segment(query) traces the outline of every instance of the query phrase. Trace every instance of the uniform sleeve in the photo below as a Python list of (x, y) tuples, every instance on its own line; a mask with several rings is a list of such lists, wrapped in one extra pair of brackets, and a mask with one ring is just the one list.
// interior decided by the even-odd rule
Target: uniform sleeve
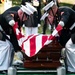
[(60, 15), (61, 17), (60, 21), (63, 21), (65, 25), (68, 21), (70, 16), (70, 11), (69, 13), (67, 9), (66, 9), (62, 11), (61, 11)]
[(14, 17), (10, 14), (9, 14), (5, 16), (5, 18), (8, 24), (12, 26), (15, 24)]

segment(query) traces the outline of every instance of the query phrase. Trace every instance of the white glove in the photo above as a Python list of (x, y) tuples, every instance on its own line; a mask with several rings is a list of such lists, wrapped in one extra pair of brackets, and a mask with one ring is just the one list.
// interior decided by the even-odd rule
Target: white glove
[(63, 27), (64, 26), (64, 22), (62, 21), (60, 21), (59, 24)]
[(12, 26), (16, 23), (15, 22), (14, 20), (10, 20), (9, 23), (10, 26)]
[(0, 24), (0, 30), (3, 31), (3, 29)]
[(38, 28), (39, 27), (42, 25), (38, 24)]

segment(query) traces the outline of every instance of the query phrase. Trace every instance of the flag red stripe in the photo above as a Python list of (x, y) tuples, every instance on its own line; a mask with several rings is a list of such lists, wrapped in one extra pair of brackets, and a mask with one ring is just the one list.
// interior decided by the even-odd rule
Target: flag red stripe
[(30, 39), (30, 56), (34, 55), (36, 51), (36, 36), (34, 36), (34, 37)]
[(50, 35), (49, 39), (47, 40), (54, 40), (55, 38), (55, 36)]
[(57, 27), (56, 28), (56, 29), (58, 32), (62, 30), (63, 28), (59, 23)]
[(23, 42), (21, 47), (23, 52), (25, 53), (24, 44), (24, 42)]
[(42, 36), (42, 46), (44, 46), (44, 43), (47, 41), (48, 37), (49, 36)]

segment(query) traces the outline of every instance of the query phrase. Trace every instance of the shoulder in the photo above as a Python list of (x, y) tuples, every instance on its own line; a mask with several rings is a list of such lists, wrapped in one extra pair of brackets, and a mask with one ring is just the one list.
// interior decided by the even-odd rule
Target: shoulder
[(4, 16), (17, 13), (17, 11), (21, 8), (18, 6), (14, 6), (16, 7), (12, 7), (8, 9), (4, 12), (3, 11), (3, 16)]
[(73, 5), (72, 9), (75, 10), (75, 5)]
[(59, 7), (59, 10), (60, 12), (63, 11), (67, 13), (68, 12), (69, 13), (73, 13), (71, 12), (75, 13), (73, 9), (69, 7), (65, 6), (61, 6), (63, 7)]
[(66, 6), (63, 6), (59, 7), (59, 9), (72, 9), (70, 7)]
[(12, 7), (6, 10), (7, 11), (17, 11), (21, 8), (19, 6), (15, 6), (13, 7)]
[(12, 7), (6, 10), (4, 13), (7, 12), (11, 12), (9, 11), (13, 12), (17, 12), (20, 8), (19, 6), (15, 6), (13, 7)]

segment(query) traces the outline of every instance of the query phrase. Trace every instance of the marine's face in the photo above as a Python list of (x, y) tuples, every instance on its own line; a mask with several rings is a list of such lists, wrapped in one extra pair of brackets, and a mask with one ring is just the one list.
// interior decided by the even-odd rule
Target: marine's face
[(48, 19), (51, 24), (53, 24), (55, 16), (57, 11), (56, 7), (51, 7), (53, 8), (48, 11), (49, 15), (48, 14)]
[(54, 17), (52, 12), (50, 12), (48, 16), (48, 21), (52, 26), (54, 19)]
[(58, 8), (57, 7), (55, 4), (48, 12), (51, 16), (55, 16)]
[(49, 12), (48, 12), (50, 16), (54, 16), (53, 13), (55, 12), (52, 12), (51, 8)]
[(18, 11), (18, 14), (20, 21), (24, 21), (27, 20), (27, 16), (20, 8)]
[(26, 14), (22, 12), (20, 15), (20, 20), (23, 21), (27, 20), (27, 18)]

